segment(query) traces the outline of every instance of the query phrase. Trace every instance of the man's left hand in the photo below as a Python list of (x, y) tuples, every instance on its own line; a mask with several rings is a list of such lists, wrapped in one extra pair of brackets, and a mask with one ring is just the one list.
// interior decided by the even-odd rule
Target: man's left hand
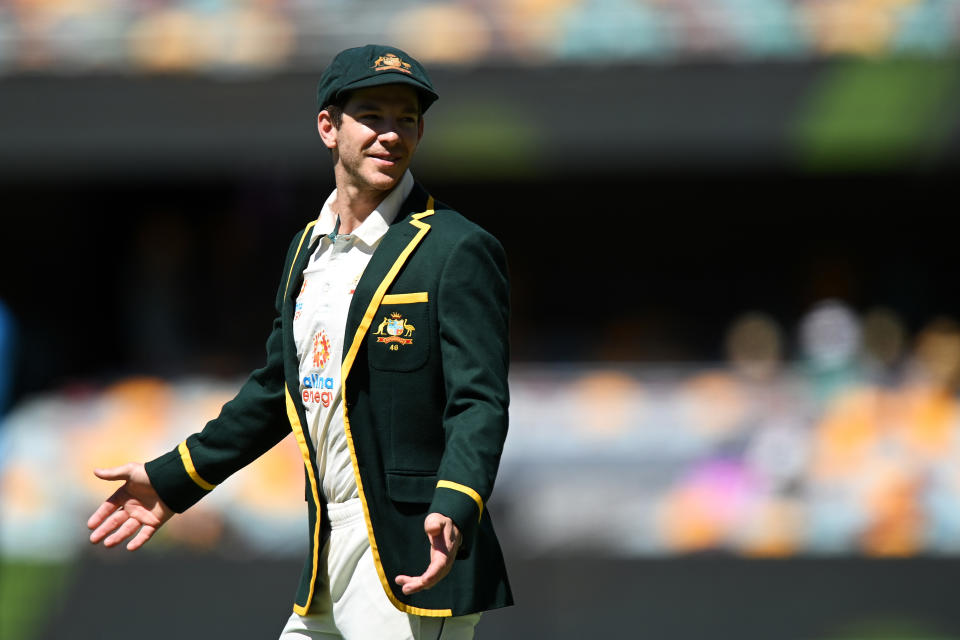
[(430, 564), (422, 575), (415, 577), (402, 575), (395, 578), (395, 582), (402, 587), (403, 593), (407, 595), (433, 587), (451, 571), (458, 550), (462, 541), (462, 536), (458, 528), (450, 518), (438, 513), (431, 513), (426, 517), (424, 527), (430, 546)]

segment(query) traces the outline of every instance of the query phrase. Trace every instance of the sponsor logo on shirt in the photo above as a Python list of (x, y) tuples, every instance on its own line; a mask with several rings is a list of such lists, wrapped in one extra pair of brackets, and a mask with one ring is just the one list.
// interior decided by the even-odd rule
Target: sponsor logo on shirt
[(303, 377), (302, 382), (304, 388), (302, 392), (302, 397), (304, 405), (311, 404), (316, 404), (325, 407), (329, 407), (333, 398), (334, 378), (322, 376), (317, 373), (313, 373)]
[(334, 389), (334, 378), (321, 376), (317, 373), (313, 373), (304, 377), (302, 381), (304, 387), (310, 389)]
[(322, 391), (315, 389), (304, 389), (302, 393), (303, 403), (305, 404), (318, 404), (324, 407), (329, 407), (332, 401), (333, 395), (333, 391)]
[(323, 368), (329, 360), (331, 351), (331, 347), (329, 339), (325, 331), (322, 329), (314, 335), (313, 344), (312, 364), (314, 368)]

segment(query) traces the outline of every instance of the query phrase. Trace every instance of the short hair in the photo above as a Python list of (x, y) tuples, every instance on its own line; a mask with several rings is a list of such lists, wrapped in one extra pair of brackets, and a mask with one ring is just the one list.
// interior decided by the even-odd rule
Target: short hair
[(339, 129), (342, 125), (343, 111), (343, 104), (330, 104), (323, 108), (328, 112), (331, 121), (335, 128)]

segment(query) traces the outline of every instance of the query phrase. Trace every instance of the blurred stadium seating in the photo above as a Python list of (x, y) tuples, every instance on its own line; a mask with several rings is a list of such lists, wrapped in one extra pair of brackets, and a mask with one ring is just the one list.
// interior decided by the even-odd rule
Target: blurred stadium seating
[[(783, 330), (769, 317), (751, 312), (734, 322), (727, 336), (727, 365), (610, 365), (577, 363), (548, 367), (517, 365), (512, 378), (511, 430), (495, 501), (506, 511), (500, 524), (532, 555), (580, 553), (600, 545), (604, 555), (623, 557), (725, 551), (754, 558), (833, 553), (899, 557), (960, 552), (960, 402), (960, 327), (948, 319), (936, 319), (911, 340), (895, 312), (876, 308), (863, 320), (838, 301), (823, 301), (804, 316), (802, 360), (784, 361)], [(0, 443), (0, 555), (17, 558), (72, 558), (87, 545), (73, 527), (103, 499), (104, 486), (89, 469), (148, 457), (183, 439), (214, 414), (240, 383), (139, 378), (118, 381), (105, 388), (54, 392), (25, 401), (8, 416)], [(160, 533), (167, 544), (217, 550), (219, 554), (299, 556), (304, 549), (299, 451), (287, 441)], [(599, 518), (607, 524), (599, 533), (592, 524)]]
[(13, 0), (0, 7), (0, 70), (11, 72), (143, 71), (164, 73), (189, 71), (244, 72), (316, 67), (340, 49), (361, 42), (390, 41), (413, 52), (426, 62), (466, 66), (482, 62), (551, 64), (560, 61), (587, 63), (646, 60), (662, 61), (710, 58), (729, 60), (791, 60), (839, 55), (941, 55), (956, 52), (960, 38), (960, 9), (952, 0), (517, 0), (430, 2), (422, 0), (369, 0), (360, 5), (342, 0), (193, 0), (159, 1), (109, 0)]

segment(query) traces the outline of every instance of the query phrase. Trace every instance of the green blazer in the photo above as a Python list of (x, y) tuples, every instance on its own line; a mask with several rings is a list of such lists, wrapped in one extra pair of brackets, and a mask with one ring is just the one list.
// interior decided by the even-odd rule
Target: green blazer
[[(342, 372), (345, 430), (376, 568), (387, 597), (401, 611), (424, 616), (458, 616), (513, 604), (503, 559), (485, 503), (491, 494), (507, 429), (509, 288), (505, 252), (494, 237), (433, 198), (417, 183), (373, 255), (356, 288), (348, 314)], [(277, 314), (266, 346), (267, 364), (252, 373), (234, 399), (224, 405), (219, 416), (170, 452), (146, 464), (146, 471), (164, 503), (182, 513), (235, 471), (257, 458), (293, 430), (304, 460), (310, 534), (308, 555), (293, 609), (304, 616), (323, 579), (319, 556), (329, 533), (313, 443), (304, 430), (305, 412), (299, 397), (299, 364), (292, 330), (295, 300), (311, 250), (312, 222), (291, 241), (276, 299)], [(396, 575), (420, 575), (429, 563), (429, 549), (423, 526), (425, 516), (433, 511), (452, 517), (463, 535), (463, 544), (450, 574), (429, 590), (405, 596), (393, 580)]]

